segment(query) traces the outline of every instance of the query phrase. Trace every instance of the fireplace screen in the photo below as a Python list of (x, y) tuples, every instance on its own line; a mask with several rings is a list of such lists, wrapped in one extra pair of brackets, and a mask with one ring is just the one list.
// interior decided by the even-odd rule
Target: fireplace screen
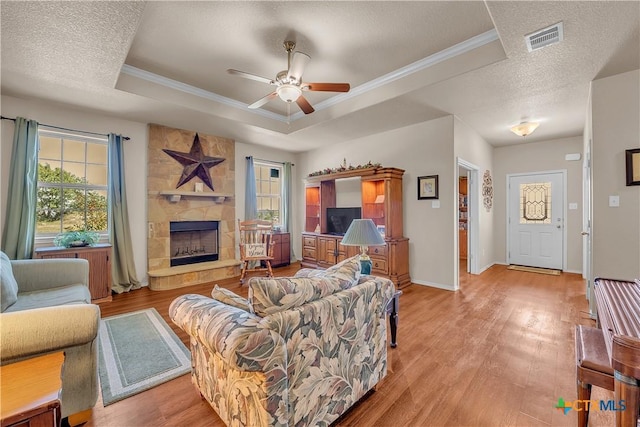
[(218, 250), (219, 241), (218, 232), (219, 221), (180, 221), (178, 222), (170, 222), (170, 266), (176, 266), (211, 261), (215, 261), (219, 259)]

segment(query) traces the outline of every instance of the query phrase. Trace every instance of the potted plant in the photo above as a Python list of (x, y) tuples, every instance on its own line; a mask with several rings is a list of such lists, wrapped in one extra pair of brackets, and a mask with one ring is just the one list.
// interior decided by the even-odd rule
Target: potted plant
[(84, 230), (79, 230), (75, 231), (70, 231), (62, 233), (58, 235), (54, 238), (54, 244), (57, 246), (68, 247), (82, 247), (92, 245), (99, 241), (99, 235), (97, 232)]

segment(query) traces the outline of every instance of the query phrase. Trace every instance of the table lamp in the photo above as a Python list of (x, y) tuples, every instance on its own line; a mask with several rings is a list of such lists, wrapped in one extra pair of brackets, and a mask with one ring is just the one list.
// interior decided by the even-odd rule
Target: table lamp
[(386, 245), (385, 241), (371, 219), (354, 219), (351, 223), (341, 242), (342, 245), (349, 246), (360, 246), (361, 248), (360, 261), (362, 274), (370, 274), (371, 272), (372, 263), (367, 253), (368, 246), (375, 246)]

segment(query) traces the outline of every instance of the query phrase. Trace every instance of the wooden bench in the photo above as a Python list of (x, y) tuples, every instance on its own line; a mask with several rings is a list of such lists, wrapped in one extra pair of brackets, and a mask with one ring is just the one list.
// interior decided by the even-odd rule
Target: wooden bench
[[(577, 380), (577, 392), (578, 400), (585, 401), (590, 400), (591, 394), (591, 390), (593, 385), (612, 391), (614, 390), (614, 371), (611, 366), (603, 333), (601, 329), (582, 325), (577, 325), (575, 333)], [(578, 410), (578, 427), (587, 427), (590, 405), (590, 403), (584, 403), (582, 410)]]
[(617, 427), (637, 427), (640, 413), (640, 280), (633, 281), (602, 278), (595, 278), (594, 283), (594, 292), (598, 313), (598, 323), (604, 337), (611, 366), (614, 371), (614, 401), (624, 401), (625, 409), (615, 411), (616, 423)]

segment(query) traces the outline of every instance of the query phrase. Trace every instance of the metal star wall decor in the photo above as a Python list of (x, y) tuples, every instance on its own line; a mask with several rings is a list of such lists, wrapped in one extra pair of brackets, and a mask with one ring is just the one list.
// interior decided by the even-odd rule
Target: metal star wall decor
[(214, 192), (209, 169), (225, 160), (224, 158), (212, 157), (204, 155), (198, 134), (196, 133), (192, 146), (189, 153), (185, 153), (167, 149), (162, 150), (184, 166), (182, 174), (176, 188), (178, 188), (192, 179), (197, 176)]

